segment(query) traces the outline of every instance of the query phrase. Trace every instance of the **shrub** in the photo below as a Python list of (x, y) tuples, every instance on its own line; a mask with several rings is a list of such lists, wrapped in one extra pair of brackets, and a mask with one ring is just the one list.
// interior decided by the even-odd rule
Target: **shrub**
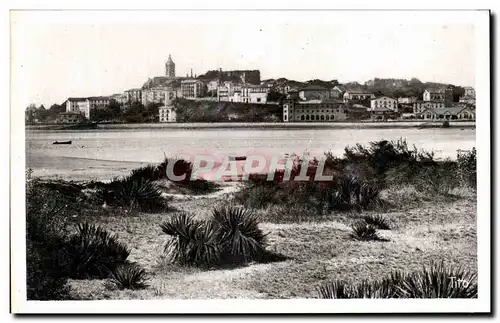
[(101, 227), (86, 223), (77, 225), (77, 233), (70, 237), (66, 249), (66, 254), (68, 261), (68, 271), (71, 278), (105, 278), (116, 266), (125, 262), (130, 253), (128, 247), (118, 241), (116, 236), (112, 235)]
[(443, 262), (436, 262), (428, 267), (424, 266), (422, 270), (407, 276), (399, 286), (401, 297), (408, 298), (477, 298), (477, 275), (466, 270), (462, 267), (445, 266)]
[(147, 274), (145, 270), (138, 265), (131, 263), (127, 262), (117, 266), (111, 273), (111, 282), (118, 286), (122, 288), (133, 289), (142, 289), (148, 287), (146, 280)]
[(167, 201), (162, 196), (161, 191), (156, 184), (147, 179), (141, 178), (134, 178), (132, 175), (121, 179), (116, 179), (104, 187), (101, 191), (101, 197), (108, 205), (127, 207), (131, 210), (136, 209), (145, 212), (154, 212), (163, 211), (168, 208)]
[(286, 259), (283, 255), (275, 254), (265, 250), (265, 235), (258, 227), (258, 217), (242, 208), (231, 206), (214, 208), (211, 218), (207, 221), (200, 221), (184, 213), (178, 214), (160, 225), (163, 232), (172, 237), (165, 245), (165, 251), (171, 260), (182, 265), (189, 265), (201, 267), (209, 267), (247, 263), (253, 260), (263, 262), (280, 261)]
[(457, 160), (458, 176), (463, 184), (475, 188), (477, 187), (477, 170), (476, 172), (477, 164), (476, 150), (474, 146), (471, 151), (457, 151)]
[(364, 241), (386, 241), (378, 235), (376, 227), (363, 221), (358, 221), (352, 225), (352, 230), (351, 237), (355, 239), (355, 240)]
[(153, 165), (148, 165), (143, 167), (135, 169), (132, 170), (130, 176), (131, 178), (139, 180), (140, 179), (146, 179), (151, 181), (155, 181), (160, 179), (163, 176), (160, 171), (158, 167)]
[(350, 284), (346, 281), (340, 280), (325, 283), (319, 287), (319, 294), (320, 298), (332, 299), (335, 298), (477, 298), (477, 275), (467, 271), (460, 267), (445, 266), (443, 262), (434, 262), (428, 267), (424, 266), (422, 270), (414, 272), (409, 274), (401, 271), (393, 271), (390, 276), (377, 280), (370, 281), (364, 280), (358, 283)]
[(379, 229), (385, 230), (389, 230), (390, 228), (385, 218), (381, 215), (365, 215), (363, 218), (364, 222), (375, 227)]
[(64, 265), (62, 254), (64, 245), (62, 240), (57, 241), (53, 240), (49, 242), (39, 242), (27, 240), (26, 258), (27, 270), (26, 269), (27, 300), (59, 300), (68, 299), (70, 290), (67, 284), (67, 272)]
[(254, 214), (241, 207), (229, 206), (217, 207), (212, 210), (212, 219), (217, 231), (217, 239), (222, 255), (223, 263), (246, 263), (254, 259), (261, 257), (265, 248), (265, 238), (266, 236), (258, 226), (259, 222), (259, 218)]
[(189, 265), (205, 267), (210, 267), (216, 265), (219, 261), (220, 256), (219, 247), (217, 240), (217, 236), (215, 228), (209, 223), (202, 222), (194, 219), (195, 217), (182, 213), (174, 216), (160, 225), (163, 232), (172, 237), (165, 245), (165, 251), (172, 260), (182, 265)]
[(63, 253), (65, 229), (68, 217), (73, 213), (66, 205), (65, 197), (42, 185), (38, 181), (31, 178), (31, 172), (28, 170), (26, 181), (26, 268), (27, 299), (32, 300), (51, 300), (68, 299), (69, 289), (67, 285), (67, 273), (65, 270)]

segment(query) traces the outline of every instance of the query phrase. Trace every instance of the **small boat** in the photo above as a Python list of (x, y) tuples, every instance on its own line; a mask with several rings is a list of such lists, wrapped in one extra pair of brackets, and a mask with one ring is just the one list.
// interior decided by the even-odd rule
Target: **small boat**
[(70, 141), (55, 141), (52, 143), (56, 145), (61, 144), (72, 144), (72, 143), (71, 139)]

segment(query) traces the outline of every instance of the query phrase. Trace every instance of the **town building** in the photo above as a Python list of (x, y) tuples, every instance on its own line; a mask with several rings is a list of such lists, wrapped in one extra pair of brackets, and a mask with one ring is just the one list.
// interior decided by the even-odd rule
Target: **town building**
[(176, 122), (176, 117), (177, 117), (175, 109), (173, 106), (163, 106), (159, 107), (159, 122), (165, 123), (166, 122)]
[(207, 91), (207, 92), (212, 93), (216, 93), (217, 89), (219, 85), (219, 79), (213, 79), (215, 80), (211, 80), (206, 83)]
[(369, 109), (370, 114), (370, 118), (373, 120), (380, 120), (395, 119), (400, 115), (395, 110), (385, 106), (379, 105), (377, 106)]
[(418, 101), (413, 104), (413, 113), (416, 115), (420, 114), (423, 111), (427, 109), (434, 109), (443, 108), (445, 107), (445, 103), (441, 101)]
[(375, 98), (374, 94), (368, 91), (362, 90), (348, 90), (344, 92), (343, 97), (344, 102), (355, 101), (361, 101)]
[(347, 116), (345, 104), (343, 102), (335, 100), (313, 100), (305, 101), (290, 99), (284, 100), (283, 109), (283, 122), (326, 122), (347, 120)]
[(233, 101), (236, 102), (253, 103), (257, 103), (266, 104), (267, 102), (267, 98), (269, 91), (270, 90), (266, 87), (259, 86), (248, 84), (246, 84), (241, 86), (241, 96), (239, 101)]
[(334, 86), (330, 91), (330, 98), (333, 99), (342, 99), (343, 97), (344, 90), (340, 87), (338, 86)]
[(202, 81), (194, 79), (187, 79), (189, 80), (185, 80), (181, 81), (181, 94), (183, 98), (187, 98), (187, 99), (203, 97), (205, 94), (205, 85)]
[(70, 124), (79, 123), (85, 121), (85, 118), (83, 114), (79, 112), (75, 112), (71, 111), (72, 112), (62, 112), (58, 114), (57, 114), (55, 123), (63, 123)]
[(371, 115), (369, 109), (370, 111), (370, 108), (366, 106), (359, 104), (346, 104), (346, 109), (347, 119), (352, 120), (360, 120), (369, 119)]
[(114, 100), (120, 104), (124, 104), (127, 103), (127, 97), (126, 93), (117, 93), (119, 94), (114, 94), (110, 96), (110, 99)]
[(66, 103), (66, 112), (77, 112), (81, 114), (86, 118), (89, 119), (90, 117), (90, 106), (88, 101), (87, 98), (83, 98), (71, 97), (66, 100), (65, 105)]
[(131, 89), (126, 91), (125, 90), (126, 101), (131, 103), (134, 102), (141, 102), (142, 100), (142, 90), (140, 89)]
[(175, 64), (172, 59), (170, 53), (167, 60), (167, 61), (165, 64), (165, 76), (171, 78), (175, 78)]
[(423, 94), (423, 101), (438, 101), (444, 102), (445, 100), (445, 90), (443, 89), (426, 89)]
[(391, 98), (387, 96), (382, 96), (371, 100), (370, 105), (371, 111), (373, 111), (378, 108), (385, 108), (393, 112), (397, 112), (398, 110), (398, 103), (396, 99)]
[(472, 87), (465, 87), (464, 90), (464, 96), (469, 97), (474, 97), (475, 99), (475, 89)]
[(464, 90), (464, 95), (459, 98), (459, 102), (462, 103), (473, 105), (475, 105), (476, 101), (475, 95), (475, 91), (473, 87), (465, 87)]
[(412, 104), (416, 102), (417, 102), (417, 97), (411, 96), (413, 97), (399, 97), (397, 100), (399, 104)]
[(157, 88), (153, 88), (142, 90), (141, 101), (141, 103), (145, 106), (151, 103), (164, 103), (165, 99), (165, 93), (168, 89), (169, 88), (159, 87), (155, 87)]
[(175, 108), (173, 102), (176, 96), (175, 91), (170, 90), (165, 92), (165, 105), (160, 107), (159, 108), (159, 122), (176, 122), (177, 115), (176, 114)]
[(100, 96), (96, 96), (98, 97), (89, 97), (87, 98), (90, 110), (91, 109), (104, 109), (108, 107), (110, 102), (110, 97)]
[(330, 98), (330, 91), (327, 89), (321, 86), (315, 85), (312, 85), (305, 87), (298, 90), (299, 94), (299, 97), (303, 100), (326, 100)]
[(429, 108), (424, 110), (417, 115), (417, 117), (427, 120), (475, 120), (475, 111), (472, 109), (463, 105), (458, 105), (453, 107)]
[(242, 85), (239, 83), (228, 82), (224, 82), (224, 83), (219, 85), (217, 89), (217, 101), (235, 102), (235, 97), (238, 98), (241, 91)]

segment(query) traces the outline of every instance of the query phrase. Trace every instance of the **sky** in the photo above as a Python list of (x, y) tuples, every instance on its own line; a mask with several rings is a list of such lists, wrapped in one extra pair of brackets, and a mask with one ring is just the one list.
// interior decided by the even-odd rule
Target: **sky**
[(467, 86), (475, 86), (475, 31), (473, 23), (440, 23), (436, 19), (424, 24), (421, 19), (394, 19), (380, 15), (339, 17), (333, 20), (323, 14), (310, 13), (300, 16), (263, 12), (239, 14), (222, 12), (206, 13), (165, 12), (150, 15), (139, 12), (134, 15), (117, 13), (62, 12), (18, 12), (11, 15), (11, 94), (25, 104), (44, 104), (47, 108), (54, 103), (61, 103), (68, 97), (108, 95), (139, 87), (150, 77), (164, 75), (164, 64), (170, 53), (176, 65), (176, 76), (184, 76), (192, 69), (198, 75), (210, 70), (260, 69), (262, 79), (284, 77), (301, 81), (315, 79), (364, 82), (373, 78), (417, 78), (424, 82), (431, 81)]

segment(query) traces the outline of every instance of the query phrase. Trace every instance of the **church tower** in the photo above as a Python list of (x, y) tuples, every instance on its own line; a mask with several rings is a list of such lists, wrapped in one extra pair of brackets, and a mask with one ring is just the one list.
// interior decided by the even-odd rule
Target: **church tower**
[(165, 64), (165, 75), (168, 77), (175, 78), (175, 64), (172, 59), (170, 53), (167, 61)]

